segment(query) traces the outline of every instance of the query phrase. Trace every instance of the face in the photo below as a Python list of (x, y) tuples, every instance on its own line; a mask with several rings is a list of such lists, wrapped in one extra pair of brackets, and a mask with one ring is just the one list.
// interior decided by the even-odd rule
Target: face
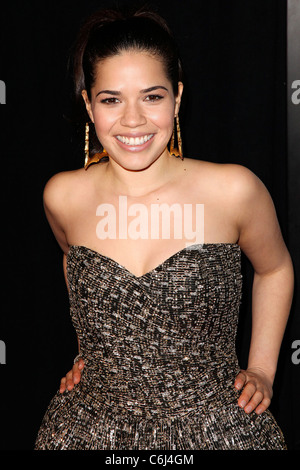
[(162, 155), (168, 153), (166, 148), (172, 134), (174, 122), (174, 117), (178, 114), (183, 86), (180, 82), (178, 97), (174, 96), (172, 85), (165, 73), (163, 65), (159, 59), (144, 52), (125, 52), (98, 62), (96, 79), (91, 91), (91, 101), (89, 101), (85, 89), (82, 93), (90, 119), (94, 122), (97, 137), (114, 162), (129, 170), (140, 170), (146, 168)]

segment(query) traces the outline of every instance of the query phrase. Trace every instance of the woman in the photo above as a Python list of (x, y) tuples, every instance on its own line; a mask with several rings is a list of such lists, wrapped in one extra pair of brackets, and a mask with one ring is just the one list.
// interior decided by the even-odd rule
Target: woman
[[(151, 12), (138, 12), (127, 19), (114, 12), (101, 12), (93, 15), (84, 25), (78, 39), (75, 58), (75, 79), (77, 93), (84, 103), (91, 125), (86, 126), (85, 168), (56, 175), (47, 183), (44, 193), (45, 210), (51, 227), (64, 254), (65, 277), (69, 291), (72, 320), (78, 336), (80, 361), (62, 382), (61, 387), (49, 405), (36, 440), (36, 449), (286, 449), (282, 433), (268, 409), (279, 351), (291, 303), (293, 284), (292, 262), (282, 237), (272, 201), (265, 187), (253, 173), (242, 166), (230, 164), (223, 165), (182, 157), (178, 116), (183, 88), (180, 63), (174, 42), (163, 20)], [(241, 249), (254, 267), (252, 337), (247, 370), (240, 370), (235, 351), (235, 341), (242, 282), (240, 268)], [(92, 148), (89, 133), (94, 125), (98, 148)]]

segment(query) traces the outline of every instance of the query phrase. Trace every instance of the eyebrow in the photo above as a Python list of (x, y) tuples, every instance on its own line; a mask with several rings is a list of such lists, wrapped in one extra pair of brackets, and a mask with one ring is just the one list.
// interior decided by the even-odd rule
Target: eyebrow
[[(167, 91), (168, 93), (168, 89), (166, 87), (162, 86), (154, 86), (149, 88), (141, 90), (140, 92), (141, 94), (148, 93), (155, 90), (159, 89), (163, 89)], [(110, 90), (101, 90), (101, 91), (97, 93), (96, 97), (102, 93), (111, 95), (120, 96), (121, 94), (121, 92), (120, 91)]]

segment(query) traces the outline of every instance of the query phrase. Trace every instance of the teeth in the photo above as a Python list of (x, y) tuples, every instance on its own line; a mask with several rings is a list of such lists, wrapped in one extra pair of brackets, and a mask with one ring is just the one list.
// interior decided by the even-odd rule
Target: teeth
[(118, 135), (116, 138), (121, 142), (124, 144), (132, 146), (136, 146), (144, 144), (146, 142), (152, 138), (153, 134), (149, 134), (141, 137), (131, 137), (129, 138), (124, 136)]

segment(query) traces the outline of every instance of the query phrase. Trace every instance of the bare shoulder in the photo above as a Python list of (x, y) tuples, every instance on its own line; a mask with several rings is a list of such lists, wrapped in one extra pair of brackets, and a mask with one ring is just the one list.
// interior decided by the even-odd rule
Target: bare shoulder
[(221, 181), (239, 184), (238, 183), (242, 180), (243, 184), (248, 181), (250, 184), (254, 182), (254, 180), (258, 179), (256, 175), (249, 169), (243, 165), (231, 163), (218, 163), (207, 161), (188, 158), (187, 160), (190, 168), (198, 174), (202, 174), (215, 180), (216, 178)]
[(57, 208), (61, 207), (66, 203), (70, 203), (72, 198), (75, 193), (74, 188), (80, 188), (83, 184), (83, 168), (78, 170), (68, 171), (58, 173), (51, 177), (46, 184), (44, 190), (43, 195), (44, 205), (50, 209), (57, 207)]
[(234, 197), (235, 196), (239, 195), (240, 197), (247, 198), (257, 194), (257, 191), (262, 192), (266, 190), (265, 186), (259, 177), (252, 171), (246, 167), (238, 164), (221, 164), (219, 169), (220, 177), (220, 181), (223, 181), (231, 191)]
[(77, 198), (81, 192), (80, 187), (83, 192), (83, 170), (77, 170), (57, 173), (49, 179), (45, 186), (43, 194), (43, 200), (45, 213), (54, 235), (65, 254), (68, 252), (67, 228), (70, 224), (70, 222)]
[(58, 173), (52, 176), (47, 182), (44, 189), (44, 195), (49, 196), (54, 196), (58, 191), (60, 196), (63, 193), (69, 192), (74, 186), (74, 184), (79, 183), (83, 179), (84, 169), (77, 169), (79, 170), (66, 171)]
[(233, 200), (244, 201), (246, 202), (250, 198), (262, 196), (268, 194), (265, 186), (258, 176), (248, 168), (240, 164), (224, 163), (216, 163), (202, 160), (188, 159), (189, 160), (188, 164), (190, 167), (195, 178), (199, 181), (204, 180), (209, 187), (214, 191), (221, 194), (223, 198), (229, 198)]

